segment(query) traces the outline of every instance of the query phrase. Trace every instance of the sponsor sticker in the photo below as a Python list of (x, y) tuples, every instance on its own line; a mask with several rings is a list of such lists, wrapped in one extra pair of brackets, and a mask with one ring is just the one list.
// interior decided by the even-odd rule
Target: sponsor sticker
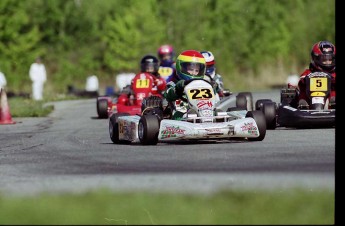
[(248, 123), (245, 123), (242, 127), (241, 125), (241, 129), (242, 131), (246, 131), (249, 133), (247, 134), (252, 134), (257, 135), (258, 133), (258, 131), (256, 126), (254, 126), (252, 122)]
[(180, 127), (170, 126), (166, 126), (165, 129), (164, 128), (161, 132), (161, 135), (162, 139), (167, 138), (173, 137), (177, 137), (177, 135), (183, 135), (185, 134), (185, 130), (183, 129), (178, 128)]
[(202, 100), (198, 102), (197, 105), (198, 109), (209, 109), (213, 107), (213, 103), (210, 101), (208, 101)]

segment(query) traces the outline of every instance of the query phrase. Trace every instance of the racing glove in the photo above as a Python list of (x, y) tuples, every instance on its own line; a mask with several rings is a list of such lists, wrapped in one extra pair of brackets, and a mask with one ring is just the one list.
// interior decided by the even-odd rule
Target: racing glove
[(218, 93), (220, 92), (220, 88), (217, 82), (213, 81), (210, 82), (212, 86), (214, 91), (217, 93)]
[(175, 86), (175, 90), (176, 96), (177, 94), (180, 98), (183, 94), (184, 89), (185, 85), (185, 81), (183, 80), (181, 80), (177, 82)]

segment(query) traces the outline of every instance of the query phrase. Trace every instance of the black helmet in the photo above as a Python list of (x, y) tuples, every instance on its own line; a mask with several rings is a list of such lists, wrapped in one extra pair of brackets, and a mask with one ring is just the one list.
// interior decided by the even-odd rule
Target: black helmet
[(153, 55), (145, 55), (141, 60), (141, 71), (144, 72), (148, 72), (153, 74), (157, 74), (159, 69), (159, 62), (158, 58)]

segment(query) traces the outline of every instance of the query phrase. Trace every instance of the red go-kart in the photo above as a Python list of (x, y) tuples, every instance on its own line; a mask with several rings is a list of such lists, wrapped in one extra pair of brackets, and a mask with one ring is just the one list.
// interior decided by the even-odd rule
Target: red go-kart
[[(108, 118), (113, 113), (127, 113), (131, 115), (141, 114), (141, 110), (142, 100), (146, 97), (152, 96), (153, 95), (162, 97), (162, 95), (158, 92), (156, 87), (154, 85), (154, 77), (152, 74), (145, 72), (140, 73), (136, 74), (131, 83), (131, 87), (125, 87), (119, 97), (115, 98), (108, 96), (101, 96), (97, 97), (97, 112), (99, 118)], [(125, 91), (128, 90), (128, 92)]]

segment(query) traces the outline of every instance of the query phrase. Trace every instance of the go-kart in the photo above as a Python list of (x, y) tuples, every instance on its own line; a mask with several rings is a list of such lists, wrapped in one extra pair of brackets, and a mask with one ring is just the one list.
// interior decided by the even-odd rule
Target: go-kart
[(97, 97), (97, 102), (96, 104), (98, 116), (100, 118), (108, 118), (113, 113), (127, 113), (130, 115), (141, 114), (141, 103), (144, 98), (153, 95), (157, 95), (162, 96), (157, 91), (153, 84), (154, 79), (152, 74), (146, 72), (142, 72), (135, 75), (132, 81), (132, 85), (124, 87), (121, 95), (128, 95), (129, 98), (127, 102), (123, 103), (118, 102), (119, 97), (101, 96)]
[(297, 88), (282, 88), (280, 94), (280, 102), (278, 105), (269, 99), (258, 100), (256, 103), (256, 110), (260, 110), (264, 112), (268, 124), (267, 129), (274, 129), (277, 127), (311, 128), (331, 127), (335, 127), (335, 115), (336, 111), (335, 107), (335, 103), (331, 104), (330, 101), (331, 78), (329, 74), (322, 72), (315, 72), (305, 76), (306, 90), (306, 95), (309, 101), (307, 106), (298, 106), (296, 95), (299, 95)]
[(176, 110), (184, 113), (182, 118), (178, 120), (172, 118), (163, 107), (163, 99), (155, 97), (144, 98), (142, 109), (142, 116), (136, 115), (132, 116), (122, 113), (116, 113), (111, 115), (109, 121), (109, 132), (111, 140), (116, 144), (121, 143), (139, 142), (144, 145), (155, 145), (159, 142), (188, 140), (233, 139), (242, 139), (248, 141), (261, 141), (265, 138), (266, 132), (266, 124), (265, 117), (262, 111), (250, 111), (238, 109), (233, 109), (230, 111), (223, 111), (215, 108), (215, 95), (212, 87), (210, 83), (204, 80), (197, 79), (186, 82), (184, 90), (185, 99), (176, 101), (172, 105), (167, 105), (167, 107), (173, 107), (172, 112)]

